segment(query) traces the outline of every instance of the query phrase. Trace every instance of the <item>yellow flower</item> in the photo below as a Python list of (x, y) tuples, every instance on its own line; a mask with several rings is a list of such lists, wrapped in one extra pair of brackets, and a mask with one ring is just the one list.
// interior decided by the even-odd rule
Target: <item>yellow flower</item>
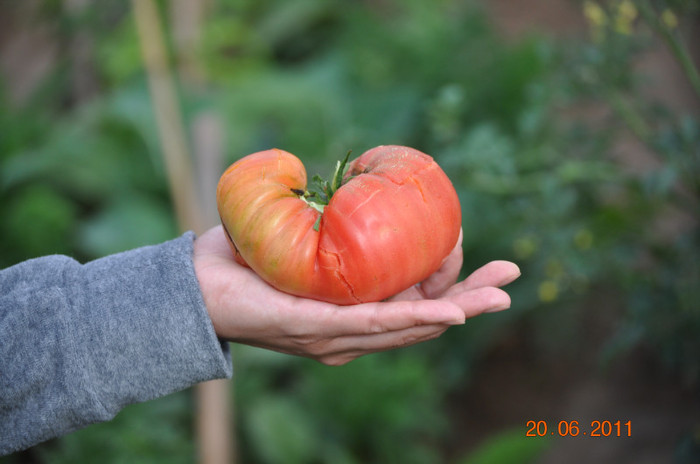
[(678, 25), (678, 17), (669, 9), (667, 9), (662, 12), (661, 18), (663, 22), (669, 29), (675, 29)]
[(632, 1), (628, 0), (622, 0), (617, 7), (617, 15), (615, 19), (615, 29), (618, 33), (628, 35), (632, 33), (632, 25), (637, 16), (637, 9)]
[(618, 7), (618, 15), (623, 17), (630, 21), (635, 19), (637, 16), (637, 9), (633, 2), (629, 0), (623, 0)]
[(594, 41), (599, 42), (604, 39), (604, 29), (608, 21), (607, 14), (599, 4), (591, 0), (587, 0), (584, 2), (583, 9), (584, 15), (588, 21), (590, 26), (592, 36)]
[(540, 301), (547, 303), (557, 300), (559, 289), (557, 282), (550, 280), (546, 280), (541, 282), (538, 288), (538, 294)]
[(534, 239), (530, 236), (524, 236), (516, 239), (513, 243), (513, 249), (515, 254), (518, 259), (525, 259), (529, 258), (536, 252), (537, 248), (537, 244)]
[(605, 25), (607, 22), (607, 16), (604, 10), (595, 2), (589, 0), (585, 0), (583, 7), (585, 16), (590, 23), (594, 26), (599, 27)]

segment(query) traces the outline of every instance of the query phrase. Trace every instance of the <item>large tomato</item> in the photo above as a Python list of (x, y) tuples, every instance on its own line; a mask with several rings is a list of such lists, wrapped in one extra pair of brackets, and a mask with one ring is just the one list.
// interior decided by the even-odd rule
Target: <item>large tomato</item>
[(290, 294), (341, 304), (348, 304), (382, 300), (422, 281), (438, 269), (457, 242), (461, 224), (461, 209), (455, 189), (446, 175), (431, 157), (414, 149), (400, 146), (379, 146), (368, 151), (348, 164), (344, 173), (340, 162), (332, 183), (326, 183), (314, 193), (308, 188), (305, 168), (299, 159), (286, 151), (274, 149), (254, 153), (235, 162), (222, 175), (217, 188), (217, 203), (222, 222), (238, 261), (247, 265), (271, 285)]

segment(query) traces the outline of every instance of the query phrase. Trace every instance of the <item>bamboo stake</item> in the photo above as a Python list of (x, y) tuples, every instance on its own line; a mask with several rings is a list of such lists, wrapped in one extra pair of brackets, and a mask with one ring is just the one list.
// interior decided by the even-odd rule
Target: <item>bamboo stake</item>
[(691, 54), (684, 41), (679, 37), (677, 32), (671, 27), (664, 23), (659, 14), (648, 0), (643, 0), (638, 3), (639, 10), (642, 17), (662, 38), (679, 64), (697, 96), (700, 97), (700, 73), (693, 60)]
[(178, 223), (182, 231), (190, 229), (201, 233), (203, 223), (198, 212), (198, 203), (192, 175), (192, 168), (182, 115), (180, 111), (175, 83), (169, 68), (164, 36), (155, 0), (132, 0), (133, 9), (140, 41), (141, 50), (146, 68), (156, 121), (162, 146), (165, 165)]
[[(184, 122), (180, 111), (175, 83), (169, 65), (164, 36), (157, 7), (153, 0), (131, 0), (140, 41), (141, 50), (148, 77), (149, 86), (158, 129), (163, 151), (163, 156), (178, 223), (182, 231), (191, 229), (198, 233), (202, 233), (207, 225), (201, 214), (201, 204), (198, 200), (198, 191), (195, 187), (191, 158), (189, 154)], [(228, 394), (227, 381), (215, 381), (199, 384), (195, 391), (200, 409), (197, 422), (200, 462), (204, 464), (226, 464), (232, 461), (229, 440), (231, 436), (229, 423), (227, 398)]]

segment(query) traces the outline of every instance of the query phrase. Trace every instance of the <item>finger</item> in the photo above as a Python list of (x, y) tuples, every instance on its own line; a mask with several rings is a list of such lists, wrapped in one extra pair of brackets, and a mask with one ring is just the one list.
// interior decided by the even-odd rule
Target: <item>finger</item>
[[(417, 300), (427, 298), (437, 298), (443, 296), (447, 296), (481, 287), (500, 287), (508, 284), (518, 278), (521, 274), (519, 267), (514, 263), (506, 261), (493, 261), (483, 266), (475, 271), (463, 281), (456, 284), (447, 278), (442, 282), (440, 282), (441, 276), (439, 276), (440, 271), (432, 276), (437, 280), (430, 282), (427, 281), (420, 285), (411, 287), (391, 298), (391, 301), (404, 301)], [(445, 283), (450, 283), (451, 287), (448, 285), (443, 288)]]
[(455, 246), (451, 252), (447, 257), (438, 271), (431, 275), (426, 280), (419, 284), (419, 288), (425, 297), (431, 299), (436, 298), (441, 295), (457, 281), (463, 262), (463, 252), (462, 245), (463, 231), (460, 229), (459, 237)]
[(514, 263), (507, 261), (493, 261), (478, 269), (468, 276), (465, 280), (454, 285), (445, 292), (445, 296), (448, 296), (467, 291), (482, 287), (500, 287), (512, 282), (521, 275), (519, 267)]
[(426, 296), (419, 284), (412, 286), (405, 290), (391, 297), (387, 301), (391, 302), (404, 301), (413, 301), (426, 299)]
[(495, 287), (482, 287), (471, 290), (453, 293), (440, 299), (451, 303), (461, 308), (464, 313), (465, 318), (473, 317), (481, 314), (501, 311), (509, 308), (511, 304), (510, 296), (504, 291)]
[(312, 333), (323, 333), (329, 336), (339, 336), (380, 333), (401, 330), (416, 326), (437, 324), (450, 325), (464, 324), (465, 319), (487, 312), (495, 312), (509, 308), (511, 303), (510, 296), (504, 291), (495, 287), (483, 287), (465, 291), (463, 282), (452, 287), (444, 297), (436, 300), (402, 301), (379, 303), (372, 303), (327, 309), (306, 320), (305, 329)]
[(428, 300), (420, 301), (405, 301), (361, 304), (353, 306), (334, 306), (320, 304), (318, 311), (308, 314), (312, 317), (306, 317), (303, 329), (307, 334), (323, 334), (326, 338), (356, 335), (376, 334), (397, 331), (419, 326), (432, 325), (452, 325), (464, 323), (464, 313), (460, 307), (448, 301)]
[(364, 355), (406, 347), (434, 339), (443, 334), (450, 327), (445, 325), (428, 325), (390, 332), (376, 334), (352, 336), (336, 338), (324, 348), (325, 352), (311, 356), (324, 364), (335, 365), (344, 364), (359, 357)]
[[(395, 331), (365, 334), (330, 337), (289, 336), (266, 341), (254, 338), (238, 340), (236, 342), (289, 354), (311, 358), (327, 364), (342, 364), (363, 355), (407, 346), (436, 338), (446, 331), (449, 326), (442, 324), (435, 324), (431, 325), (423, 325)], [(344, 359), (343, 363), (338, 361)]]
[(424, 281), (405, 290), (391, 297), (389, 301), (408, 301), (426, 299), (434, 299), (439, 297), (449, 288), (456, 283), (460, 273), (463, 261), (462, 236), (464, 235), (461, 228), (456, 245), (450, 253), (445, 259), (439, 269)]

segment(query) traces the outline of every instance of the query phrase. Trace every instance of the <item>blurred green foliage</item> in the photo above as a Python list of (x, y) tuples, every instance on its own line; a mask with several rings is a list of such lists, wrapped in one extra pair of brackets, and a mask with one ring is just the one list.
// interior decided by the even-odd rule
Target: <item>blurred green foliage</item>
[(473, 452), (458, 462), (460, 464), (528, 464), (536, 462), (539, 455), (543, 453), (551, 443), (550, 437), (538, 437), (534, 438), (524, 436), (521, 428), (506, 430), (492, 437)]
[(235, 358), (236, 369), (247, 374), (235, 379), (236, 404), (245, 404), (239, 415), (242, 462), (312, 463), (317, 462), (349, 463), (366, 462), (435, 462), (440, 460), (439, 449), (440, 437), (446, 430), (446, 422), (440, 411), (444, 387), (424, 359), (414, 356), (369, 356), (340, 367), (330, 367), (273, 353), (237, 346)]
[[(520, 264), (524, 275), (508, 289), (515, 303), (509, 312), (476, 319), (421, 347), (367, 357), (337, 369), (245, 347), (235, 347), (235, 393), (240, 453), (245, 462), (278, 463), (440, 462), (450, 429), (446, 413), (448, 395), (474, 382), (474, 365), (511, 325), (527, 320), (552, 350), (574, 353), (586, 344), (575, 331), (586, 310), (581, 301), (599, 290), (612, 291), (625, 304), (611, 307), (618, 329), (597, 351), (603, 363), (612, 363), (640, 345), (655, 352), (685, 385), (698, 387), (700, 342), (700, 236), (697, 217), (700, 188), (700, 124), (696, 114), (681, 114), (645, 96), (641, 89), (645, 76), (635, 71), (634, 60), (652, 44), (654, 35), (636, 12), (627, 19), (621, 5), (644, 7), (649, 2), (584, 3), (592, 39), (558, 41), (541, 34), (508, 43), (494, 31), (478, 2), (422, 0), (359, 2), (315, 0), (218, 0), (209, 12), (198, 51), (208, 82), (203, 88), (180, 87), (182, 105), (188, 122), (203, 110), (216, 112), (225, 123), (226, 162), (274, 145), (300, 155), (311, 172), (326, 174), (349, 149), (358, 154), (378, 144), (408, 144), (433, 155), (453, 180), (463, 207), (465, 274), (492, 259), (510, 259)], [(66, 253), (83, 260), (171, 238), (177, 234), (135, 28), (127, 3), (112, 0), (88, 7), (79, 15), (68, 14), (56, 1), (43, 1), (33, 20), (49, 26), (62, 43), (59, 60), (27, 100), (13, 103), (5, 81), (0, 86), (0, 267), (49, 253)], [(31, 455), (39, 462), (78, 462), (98, 456), (101, 462), (188, 462), (195, 454), (188, 424), (192, 407), (186, 392), (124, 410), (114, 422), (95, 426), (37, 448)], [(84, 102), (74, 98), (66, 43), (79, 34), (88, 34), (93, 43), (91, 67), (101, 92)], [(613, 159), (620, 139), (631, 135), (656, 161), (641, 174)], [(668, 13), (698, 15), (696, 2), (656, 2), (654, 12), (676, 37)], [(476, 462), (497, 462), (489, 456), (531, 445), (504, 434)], [(609, 109), (600, 119), (576, 115), (576, 108), (593, 104)], [(170, 3), (159, 2), (166, 19)]]
[[(127, 407), (112, 421), (94, 425), (78, 432), (33, 448), (31, 455), (35, 461), (56, 464), (71, 464), (81, 462), (101, 462), (117, 464), (135, 463), (142, 464), (183, 464), (196, 462), (196, 444), (192, 441), (193, 427), (193, 405), (190, 397), (182, 392), (149, 403), (135, 404)], [(0, 458), (2, 464), (25, 464), (28, 458), (19, 453)]]

